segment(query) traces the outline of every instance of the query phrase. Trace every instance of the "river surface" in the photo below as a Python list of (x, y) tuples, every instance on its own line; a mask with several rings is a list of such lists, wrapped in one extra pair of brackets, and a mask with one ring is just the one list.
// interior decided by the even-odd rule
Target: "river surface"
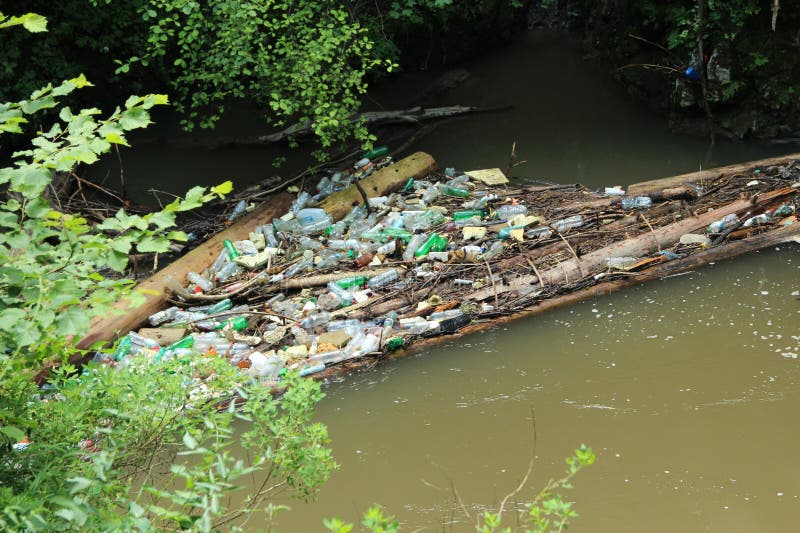
[[(371, 504), (378, 503), (401, 520), (404, 531), (475, 531), (454, 500), (454, 486), (471, 515), (496, 504), (517, 486), (534, 454), (535, 468), (526, 488), (514, 500), (523, 501), (564, 468), (563, 458), (584, 442), (598, 453), (597, 463), (579, 475), (569, 495), (581, 516), (570, 531), (613, 532), (711, 531), (718, 532), (795, 531), (800, 510), (800, 469), (793, 459), (800, 436), (798, 420), (800, 393), (800, 303), (790, 293), (800, 288), (800, 247), (787, 245), (635, 288), (468, 337), (325, 385), (327, 396), (318, 407), (318, 419), (328, 425), (339, 468), (314, 503), (288, 502), (294, 510), (277, 518), (279, 531), (322, 531), (322, 518), (336, 516), (353, 521)], [(513, 105), (513, 110), (448, 120), (410, 149), (430, 151), (441, 165), (465, 169), (507, 166), (511, 143), (517, 141), (517, 157), (528, 162), (515, 168), (514, 175), (595, 186), (622, 184), (784, 153), (788, 150), (765, 144), (721, 142), (709, 153), (706, 140), (669, 133), (665, 119), (632, 102), (602, 68), (582, 59), (581, 51), (564, 36), (531, 32), (510, 47), (492, 52), (462, 67), (471, 73), (465, 82), (435, 100), (434, 104)], [(231, 177), (239, 187), (275, 173), (269, 164), (274, 150), (255, 149), (201, 150), (151, 146), (125, 156), (126, 177), (141, 194), (154, 187), (178, 192), (188, 184), (213, 183)], [(376, 109), (406, 106), (440, 73), (414, 74), (373, 91), (369, 106)], [(257, 120), (242, 118), (223, 124), (223, 134), (258, 131)]]

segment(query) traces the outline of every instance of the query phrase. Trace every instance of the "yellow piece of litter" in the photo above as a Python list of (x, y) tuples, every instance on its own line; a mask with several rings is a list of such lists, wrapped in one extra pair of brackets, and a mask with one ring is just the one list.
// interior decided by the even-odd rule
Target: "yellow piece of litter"
[(479, 227), (467, 226), (463, 228), (463, 237), (465, 240), (476, 239), (482, 239), (486, 234), (488, 230), (484, 227)]
[(519, 214), (510, 219), (508, 223), (508, 227), (520, 226), (524, 226), (541, 223), (544, 220), (540, 217), (529, 215)]
[(465, 172), (465, 174), (474, 180), (478, 181), (487, 185), (500, 185), (509, 183), (509, 180), (499, 168), (492, 168), (490, 169), (474, 170)]
[(513, 239), (519, 242), (523, 242), (524, 240), (524, 229), (522, 228), (518, 228), (509, 231), (509, 236)]

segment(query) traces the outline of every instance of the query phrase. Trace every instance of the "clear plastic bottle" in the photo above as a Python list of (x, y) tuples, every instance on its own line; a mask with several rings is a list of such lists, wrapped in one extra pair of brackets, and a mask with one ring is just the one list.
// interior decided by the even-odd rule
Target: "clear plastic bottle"
[(368, 282), (368, 288), (376, 288), (381, 287), (394, 282), (399, 279), (399, 275), (396, 269), (393, 269), (386, 272), (380, 274), (371, 278)]
[(564, 233), (570, 229), (578, 228), (583, 225), (584, 221), (582, 215), (574, 215), (564, 219), (558, 220), (551, 224), (552, 228), (559, 233)]
[(227, 250), (223, 248), (219, 255), (210, 268), (210, 270), (214, 272), (218, 272), (222, 267), (230, 261)]
[(302, 209), (303, 209), (310, 199), (310, 193), (303, 191), (298, 194), (298, 195), (292, 204), (290, 208), (292, 212), (296, 213)]
[(773, 220), (767, 213), (763, 213), (749, 218), (744, 221), (743, 227), (747, 227), (758, 226), (768, 224)]
[(402, 256), (404, 261), (413, 261), (415, 254), (417, 250), (428, 238), (427, 234), (422, 233), (420, 234), (415, 234), (411, 239), (406, 247), (406, 249)]
[(343, 303), (352, 302), (354, 296), (349, 292), (332, 281), (328, 283), (327, 287), (330, 292), (336, 295), (341, 299)]
[(329, 240), (327, 244), (329, 249), (338, 250), (359, 249), (360, 245), (360, 241), (356, 239), (349, 239), (345, 240), (341, 239), (333, 239)]
[(451, 309), (432, 313), (429, 317), (430, 320), (440, 321), (457, 317), (463, 315), (463, 312), (459, 309)]
[(318, 269), (326, 269), (331, 268), (337, 266), (339, 262), (342, 257), (342, 253), (335, 252), (334, 253), (326, 254), (322, 259), (317, 266)]
[(504, 244), (500, 241), (493, 242), (488, 251), (487, 251), (480, 256), (480, 260), (490, 261), (502, 254), (504, 250)]
[(288, 278), (304, 272), (312, 268), (313, 264), (311, 260), (306, 259), (302, 259), (296, 263), (291, 266), (283, 273), (285, 278)]
[(194, 272), (189, 272), (187, 275), (187, 279), (192, 283), (196, 285), (201, 288), (205, 293), (213, 289), (213, 283), (209, 280), (203, 276)]
[(652, 206), (652, 199), (647, 196), (640, 196), (638, 197), (624, 197), (620, 202), (622, 209), (626, 209), (647, 208)]
[(298, 240), (298, 249), (303, 250), (318, 250), (322, 249), (323, 245), (318, 240), (310, 238), (306, 236), (301, 236)]
[(738, 224), (739, 220), (738, 216), (734, 213), (726, 216), (721, 219), (710, 224), (707, 229), (707, 233), (720, 233), (726, 229)]
[(228, 263), (217, 272), (216, 277), (216, 281), (223, 282), (242, 271), (241, 267), (235, 263)]
[(385, 244), (379, 247), (376, 252), (382, 255), (390, 256), (395, 253), (396, 249), (396, 240), (392, 240)]
[(341, 306), (343, 301), (341, 297), (331, 292), (326, 292), (318, 297), (317, 302), (318, 307), (323, 310), (328, 311), (335, 310)]
[(181, 309), (178, 307), (174, 306), (153, 314), (149, 316), (148, 321), (153, 326), (157, 326), (173, 319), (176, 313), (178, 313)]
[(610, 257), (605, 259), (606, 266), (611, 269), (626, 270), (636, 263), (638, 259), (634, 257), (625, 256), (627, 257)]
[(439, 197), (441, 193), (437, 187), (430, 185), (425, 191), (422, 196), (422, 201), (426, 204), (430, 204)]
[(256, 230), (263, 234), (267, 243), (267, 245), (274, 248), (278, 248), (280, 244), (275, 235), (274, 229), (272, 223), (257, 226)]
[(343, 221), (338, 221), (330, 226), (324, 230), (326, 234), (329, 238), (335, 238), (340, 237), (344, 235), (347, 229), (347, 224)]
[(301, 322), (301, 327), (307, 330), (327, 324), (330, 320), (330, 314), (324, 311), (323, 312), (315, 313), (308, 316)]
[(523, 215), (527, 214), (527, 206), (523, 205), (503, 205), (496, 210), (496, 214), (498, 218), (504, 220), (508, 220), (514, 217), (519, 215)]
[(241, 200), (236, 204), (230, 215), (226, 218), (229, 223), (233, 221), (240, 216), (245, 212), (247, 206), (247, 202), (245, 200)]

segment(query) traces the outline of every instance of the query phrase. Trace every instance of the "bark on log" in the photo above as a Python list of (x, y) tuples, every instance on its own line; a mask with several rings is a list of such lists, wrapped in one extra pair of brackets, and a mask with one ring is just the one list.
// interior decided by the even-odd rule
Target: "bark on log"
[[(436, 169), (436, 163), (432, 156), (423, 152), (418, 152), (393, 164), (376, 171), (362, 180), (360, 184), (369, 198), (385, 195), (402, 187), (409, 179), (424, 176)], [(319, 207), (323, 208), (335, 220), (339, 220), (349, 213), (354, 206), (363, 204), (362, 195), (354, 184), (347, 188), (333, 194), (321, 202)]]
[(800, 152), (787, 155), (721, 167), (664, 178), (642, 182), (628, 186), (627, 194), (631, 196), (645, 196), (650, 194), (654, 191), (696, 183), (701, 181), (747, 173), (755, 168), (786, 164), (800, 160)]
[(134, 289), (145, 295), (145, 304), (131, 309), (126, 301), (119, 302), (115, 307), (123, 313), (97, 318), (91, 322), (89, 332), (75, 345), (80, 349), (85, 349), (98, 341), (109, 342), (137, 327), (144, 322), (149, 315), (161, 309), (164, 305), (169, 294), (165, 285), (172, 279), (183, 283), (188, 272), (193, 271), (199, 272), (208, 267), (218, 256), (224, 239), (237, 240), (246, 239), (249, 233), (257, 226), (265, 223), (286, 212), (294, 199), (293, 195), (283, 193), (275, 196), (245, 216), (238, 222), (208, 240), (139, 285)]

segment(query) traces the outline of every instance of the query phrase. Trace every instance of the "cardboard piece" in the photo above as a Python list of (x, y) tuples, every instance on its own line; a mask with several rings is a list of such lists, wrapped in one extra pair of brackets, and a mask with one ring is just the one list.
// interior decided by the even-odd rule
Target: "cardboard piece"
[(490, 169), (474, 170), (465, 172), (465, 174), (474, 180), (478, 181), (487, 185), (501, 185), (509, 183), (509, 180), (499, 168), (492, 168)]

